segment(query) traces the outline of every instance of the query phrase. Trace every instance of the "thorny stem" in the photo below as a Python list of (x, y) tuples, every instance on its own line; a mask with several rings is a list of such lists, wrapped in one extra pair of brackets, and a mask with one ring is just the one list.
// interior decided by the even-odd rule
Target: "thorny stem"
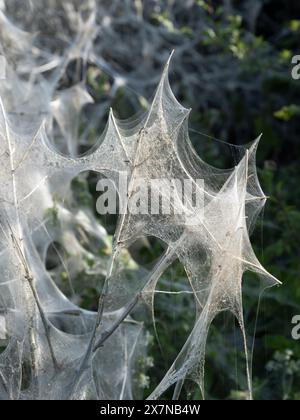
[(87, 349), (84, 355), (81, 363), (75, 374), (74, 378), (71, 384), (69, 393), (67, 399), (70, 399), (74, 390), (76, 390), (77, 385), (83, 373), (86, 369), (89, 360), (94, 346), (98, 329), (101, 324), (103, 316), (105, 302), (105, 298), (107, 294), (108, 290), (108, 280), (111, 276), (114, 263), (117, 254), (116, 250), (111, 257), (109, 267), (108, 273), (106, 277), (101, 295), (99, 299), (98, 307), (97, 316)]
[(29, 276), (28, 278), (27, 276), (25, 277), (28, 282), (38, 308), (45, 332), (46, 338), (51, 356), (51, 357), (55, 370), (58, 370), (59, 366), (55, 356), (54, 350), (51, 342), (50, 333), (50, 328), (49, 324), (47, 320), (40, 301), (33, 283), (33, 278)]
[(154, 269), (146, 283), (141, 290), (127, 306), (124, 311), (120, 318), (112, 325), (110, 329), (104, 332), (97, 342), (93, 350), (95, 352), (101, 347), (102, 347), (105, 342), (115, 331), (119, 326), (125, 319), (138, 303), (143, 293), (147, 288), (153, 281), (155, 279), (159, 277), (164, 269), (170, 264), (176, 251), (176, 246), (173, 250), (168, 249), (167, 251)]
[(99, 339), (96, 343), (93, 349), (94, 354), (98, 349), (102, 347), (106, 341), (116, 330), (120, 325), (127, 317), (135, 307), (137, 305), (141, 298), (141, 293), (138, 293), (131, 302), (127, 305), (119, 319), (106, 331), (103, 332), (103, 333)]
[(172, 260), (175, 250), (168, 250), (162, 259), (158, 263), (156, 267), (151, 274), (149, 278), (141, 290), (137, 293), (133, 299), (125, 308), (123, 312), (120, 317), (116, 320), (108, 330), (104, 331), (97, 342), (95, 343), (96, 334), (95, 327), (92, 336), (92, 340), (90, 340), (88, 348), (82, 362), (73, 379), (67, 399), (70, 399), (74, 390), (75, 390), (82, 375), (87, 368), (88, 361), (92, 353), (96, 353), (97, 350), (102, 347), (105, 343), (113, 334), (141, 300), (143, 292), (156, 276), (160, 276), (161, 272), (170, 264), (170, 260)]
[[(131, 196), (133, 191), (134, 177), (135, 173), (137, 169), (140, 165), (139, 158), (139, 154), (143, 138), (146, 132), (147, 127), (152, 113), (155, 100), (152, 103), (145, 122), (143, 126), (139, 132), (139, 136), (137, 142), (137, 148), (135, 152), (134, 163), (133, 161), (132, 171), (128, 188), (127, 203)], [(119, 251), (119, 246), (121, 243), (120, 239), (123, 228), (125, 222), (126, 214), (122, 214), (120, 222), (117, 230), (115, 242), (115, 247), (113, 250), (113, 254), (111, 259), (109, 268), (108, 273), (106, 277), (104, 287), (103, 289), (105, 293), (108, 288), (108, 281), (111, 276), (114, 264), (115, 259)], [(99, 325), (100, 325), (103, 314), (105, 294), (104, 292), (104, 297), (99, 303), (98, 317), (95, 330), (95, 335)], [(117, 131), (118, 137), (124, 150), (127, 156), (127, 153), (123, 143), (122, 138), (112, 113), (112, 119)], [(173, 51), (164, 70), (164, 76), (167, 72), (168, 66), (171, 58), (173, 54)], [(159, 85), (156, 95), (157, 95), (162, 85)], [(144, 163), (145, 159), (141, 162)]]
[(115, 259), (117, 254), (115, 251), (111, 258), (110, 262), (109, 267), (108, 273), (105, 279), (103, 289), (101, 295), (99, 299), (97, 316), (96, 320), (91, 336), (88, 346), (80, 366), (77, 371), (73, 380), (70, 393), (69, 394), (69, 398), (71, 395), (71, 393), (75, 386), (77, 382), (86, 368), (87, 363), (90, 357), (95, 343), (97, 332), (102, 320), (104, 311), (105, 299), (107, 295), (108, 289), (108, 280), (111, 276), (114, 264)]
[[(109, 280), (111, 277), (114, 265), (114, 263), (120, 249), (120, 242), (121, 235), (125, 221), (126, 214), (122, 214), (119, 226), (117, 230), (115, 241), (115, 245), (113, 248), (113, 252), (111, 257), (107, 274), (104, 283), (103, 289), (101, 295), (99, 299), (97, 317), (86, 352), (84, 356), (81, 364), (78, 370), (72, 383), (71, 390), (68, 397), (70, 397), (72, 392), (85, 369), (94, 347), (97, 331), (102, 321), (105, 303), (105, 299), (108, 292)], [(145, 131), (145, 127), (139, 131), (140, 137), (139, 135), (138, 143), (129, 184), (129, 192), (132, 188), (134, 174), (137, 168), (138, 155), (142, 138)], [(148, 124), (149, 116), (146, 121), (145, 126)], [(125, 319), (128, 314), (127, 313), (121, 322)], [(120, 135), (119, 131), (117, 129), (118, 135)], [(130, 195), (128, 192), (128, 200)], [(124, 144), (121, 142), (122, 146)]]
[[(115, 324), (113, 324), (112, 328), (106, 332), (101, 336), (99, 341), (95, 346), (96, 335), (99, 324), (99, 315), (103, 316), (103, 309), (101, 309), (98, 313), (98, 318), (95, 324), (90, 341), (82, 362), (75, 374), (75, 376), (71, 384), (69, 393), (67, 399), (70, 399), (74, 390), (75, 390), (82, 375), (88, 366), (88, 362), (91, 356), (91, 354), (95, 352), (97, 348), (101, 347), (104, 343), (114, 332), (125, 319), (128, 315), (131, 312), (138, 302), (140, 297), (138, 294), (133, 301), (129, 304)], [(103, 308), (104, 304), (101, 304), (102, 308)], [(103, 297), (102, 303), (105, 299)]]
[[(34, 285), (34, 281), (33, 277), (30, 272), (26, 259), (20, 246), (10, 226), (12, 240), (17, 253), (25, 272), (25, 276), (24, 277), (28, 284), (33, 296), (39, 312), (43, 325), (45, 332), (46, 338), (51, 356), (52, 360), (55, 370), (59, 369), (58, 368), (58, 364), (55, 355), (50, 336), (50, 330), (48, 321), (44, 312), (38, 295), (36, 289)], [(33, 323), (33, 318), (30, 322)]]

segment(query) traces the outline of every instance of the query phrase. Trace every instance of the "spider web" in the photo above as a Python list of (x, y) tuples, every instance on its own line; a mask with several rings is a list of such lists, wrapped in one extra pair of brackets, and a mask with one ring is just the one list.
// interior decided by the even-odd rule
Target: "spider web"
[[(149, 398), (157, 399), (174, 383), (178, 384), (178, 391), (186, 378), (196, 381), (204, 397), (204, 366), (206, 342), (211, 323), (220, 312), (229, 311), (236, 317), (243, 335), (249, 395), (252, 399), (251, 368), (243, 315), (242, 280), (245, 270), (253, 271), (264, 279), (267, 288), (280, 283), (262, 267), (254, 253), (249, 236), (267, 199), (260, 186), (256, 170), (256, 155), (259, 139), (240, 150), (240, 161), (233, 169), (221, 170), (208, 165), (195, 153), (188, 134), (189, 111), (179, 104), (171, 90), (168, 78), (170, 59), (166, 65), (149, 110), (136, 120), (119, 121), (111, 110), (106, 129), (93, 149), (82, 157), (76, 157), (79, 128), (77, 122), (83, 106), (92, 101), (86, 90), (81, 84), (62, 93), (58, 91), (58, 81), (73, 58), (82, 58), (86, 63), (92, 47), (87, 41), (95, 18), (92, 12), (86, 21), (81, 19), (74, 42), (61, 57), (56, 52), (38, 53), (38, 60), (31, 58), (35, 50), (30, 36), (12, 25), (0, 10), (1, 28), (1, 52), (8, 58), (7, 79), (0, 86), (1, 225), (0, 262), (3, 274), (0, 283), (0, 319), (8, 344), (0, 359), (0, 399), (133, 399), (132, 366), (142, 352), (142, 326), (129, 316), (139, 303), (146, 302), (154, 312), (154, 297), (160, 278), (176, 259), (184, 266), (196, 303), (196, 321), (186, 342), (175, 361)], [(134, 207), (139, 199), (141, 181), (163, 180), (158, 189), (153, 191), (151, 205), (160, 208), (160, 197), (170, 201), (168, 187), (175, 180), (189, 180), (197, 192), (199, 188), (204, 200), (203, 214), (196, 212), (191, 202), (180, 201), (180, 186), (175, 184), (170, 214), (120, 214), (97, 313), (83, 310), (67, 299), (56, 286), (45, 268), (44, 254), (48, 244), (46, 210), (53, 206), (54, 196), (60, 201), (59, 214), (65, 221), (72, 217), (62, 204), (72, 179), (78, 174), (89, 170), (99, 172), (112, 180), (118, 190), (119, 175), (126, 173), (129, 179), (126, 202), (128, 208)], [(155, 237), (166, 243), (166, 251), (152, 271), (134, 281), (123, 277), (121, 257), (123, 252), (138, 239), (147, 236)], [(68, 155), (59, 153), (53, 143), (54, 132), (53, 119), (57, 121)], [(34, 63), (34, 80), (24, 78), (27, 62)], [(72, 10), (69, 15), (72, 29), (81, 15)], [(46, 63), (52, 71), (49, 79), (40, 76)], [(17, 58), (21, 69), (18, 75), (10, 64)], [(199, 186), (197, 179), (204, 180), (204, 186)], [(24, 365), (29, 373), (24, 376)]]

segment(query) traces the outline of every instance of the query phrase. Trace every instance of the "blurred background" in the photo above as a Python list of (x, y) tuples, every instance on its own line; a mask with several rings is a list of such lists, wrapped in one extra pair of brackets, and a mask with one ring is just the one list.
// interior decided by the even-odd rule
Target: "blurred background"
[[(92, 147), (98, 134), (104, 129), (111, 105), (119, 118), (128, 118), (148, 106), (170, 52), (175, 50), (170, 69), (170, 80), (173, 91), (180, 102), (192, 110), (190, 118), (190, 136), (197, 151), (204, 160), (220, 168), (232, 167), (236, 163), (234, 149), (226, 144), (240, 145), (248, 143), (263, 133), (258, 153), (257, 163), (262, 186), (269, 200), (252, 238), (255, 250), (265, 268), (282, 281), (283, 285), (262, 294), (258, 279), (249, 275), (244, 277), (244, 298), (245, 320), (250, 344), (254, 341), (253, 364), (254, 398), (259, 399), (300, 399), (300, 342), (292, 339), (292, 318), (300, 313), (300, 152), (300, 81), (292, 79), (292, 57), (300, 52), (300, 3), (293, 0), (102, 0), (97, 2), (97, 33), (93, 33), (94, 21), (85, 33), (94, 46), (87, 60), (71, 60), (60, 82), (60, 89), (70, 88), (85, 78), (88, 92), (96, 103), (86, 105), (83, 114), (93, 125), (81, 124), (78, 149), (76, 153), (80, 154)], [(139, 382), (147, 395), (166, 371), (182, 346), (194, 321), (194, 301), (187, 295), (163, 294), (157, 294), (155, 302), (156, 327), (160, 341), (158, 344), (149, 314), (137, 314), (146, 321), (148, 332), (148, 358), (144, 360)], [(207, 350), (206, 385), (208, 399), (245, 399), (243, 359), (239, 329), (230, 315), (223, 315), (216, 319), (210, 331)], [(47, 46), (50, 51), (62, 49), (74, 38), (74, 30), (64, 27), (61, 1), (48, 1), (52, 8), (45, 8), (42, 1), (34, 5), (35, 11), (24, 20), (24, 9), (32, 7), (30, 0), (17, 9), (14, 0), (6, 2), (6, 14), (11, 14), (18, 25), (37, 34), (36, 42)], [(149, 269), (161, 254), (163, 246), (156, 240), (146, 239), (135, 244), (128, 256), (129, 266), (133, 260), (136, 274)], [(78, 286), (74, 280), (78, 302), (83, 308), (96, 309), (99, 292), (96, 280), (100, 273), (92, 270), (94, 262), (90, 259), (78, 277), (86, 276), (88, 286)], [(95, 210), (97, 175), (84, 173), (72, 183), (76, 206)], [(160, 287), (175, 291), (188, 287), (184, 271), (178, 264), (163, 276)], [(58, 271), (58, 263), (53, 250), (49, 249), (48, 268), (63, 288), (67, 289), (63, 270)], [(106, 244), (111, 240), (116, 222), (114, 218), (100, 218), (95, 212), (95, 217), (107, 232)], [(187, 383), (181, 397), (195, 399), (201, 397), (196, 388)], [(105, 259), (110, 250), (101, 248), (98, 257)], [(86, 239), (82, 246), (94, 249)]]

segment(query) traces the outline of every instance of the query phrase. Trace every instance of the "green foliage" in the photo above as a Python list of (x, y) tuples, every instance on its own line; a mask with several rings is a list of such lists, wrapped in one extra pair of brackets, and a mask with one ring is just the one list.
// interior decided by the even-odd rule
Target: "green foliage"
[(299, 117), (300, 115), (300, 106), (292, 104), (292, 105), (282, 107), (282, 108), (274, 113), (274, 116), (279, 119), (285, 121), (289, 121), (294, 117)]

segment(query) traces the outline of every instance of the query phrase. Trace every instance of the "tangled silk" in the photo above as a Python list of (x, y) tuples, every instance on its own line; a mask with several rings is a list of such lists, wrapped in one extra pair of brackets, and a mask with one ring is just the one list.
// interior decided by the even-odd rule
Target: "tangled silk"
[[(206, 341), (211, 323), (220, 312), (229, 311), (236, 317), (243, 335), (249, 393), (252, 398), (251, 371), (243, 316), (242, 293), (242, 278), (246, 269), (255, 272), (265, 280), (266, 288), (279, 283), (258, 261), (251, 246), (249, 235), (266, 200), (257, 177), (255, 157), (259, 139), (241, 150), (239, 163), (231, 170), (221, 170), (208, 165), (194, 151), (188, 133), (188, 117), (190, 112), (178, 103), (171, 90), (168, 79), (169, 60), (166, 65), (149, 110), (134, 123), (117, 120), (111, 110), (106, 129), (93, 150), (81, 157), (76, 157), (79, 139), (78, 122), (82, 107), (93, 102), (83, 81), (62, 91), (58, 86), (70, 62), (81, 58), (87, 66), (90, 61), (96, 65), (100, 58), (95, 59), (93, 40), (98, 29), (93, 1), (89, 1), (90, 11), (75, 8), (73, 2), (65, 1), (66, 38), (77, 27), (73, 43), (43, 47), (42, 41), (37, 46), (33, 35), (17, 27), (0, 11), (0, 53), (6, 60), (5, 78), (0, 79), (0, 198), (1, 202), (0, 217), (0, 342), (6, 348), (0, 355), (0, 399), (130, 399), (135, 397), (133, 383), (136, 361), (143, 351), (143, 326), (130, 317), (131, 311), (142, 301), (152, 306), (157, 284), (162, 275), (176, 259), (183, 263), (196, 303), (196, 319), (189, 336), (179, 355), (149, 398), (157, 399), (173, 384), (180, 386), (187, 377), (196, 381), (204, 396), (204, 365)], [(204, 202), (204, 217), (198, 217), (190, 203), (184, 203), (194, 223), (182, 218), (180, 211), (167, 215), (120, 214), (115, 234), (112, 254), (105, 271), (106, 275), (98, 313), (83, 310), (67, 299), (55, 285), (45, 267), (45, 256), (50, 237), (63, 240), (65, 229), (74, 243), (79, 246), (70, 226), (76, 222), (89, 226), (99, 240), (103, 240), (103, 232), (91, 218), (71, 214), (63, 200), (72, 180), (77, 174), (89, 170), (97, 171), (115, 182), (120, 173), (126, 173), (129, 180), (127, 198), (132, 201), (140, 180), (163, 179), (169, 181), (175, 179), (204, 180), (203, 192)], [(121, 253), (139, 238), (146, 236), (157, 237), (166, 244), (166, 251), (152, 271), (143, 276), (133, 285), (123, 278), (119, 260)], [(47, 211), (56, 201), (62, 231), (51, 230)], [(58, 125), (65, 154), (58, 152), (54, 142)], [(173, 200), (172, 205), (176, 207), (183, 204)], [(25, 20), (30, 22), (30, 13)]]

